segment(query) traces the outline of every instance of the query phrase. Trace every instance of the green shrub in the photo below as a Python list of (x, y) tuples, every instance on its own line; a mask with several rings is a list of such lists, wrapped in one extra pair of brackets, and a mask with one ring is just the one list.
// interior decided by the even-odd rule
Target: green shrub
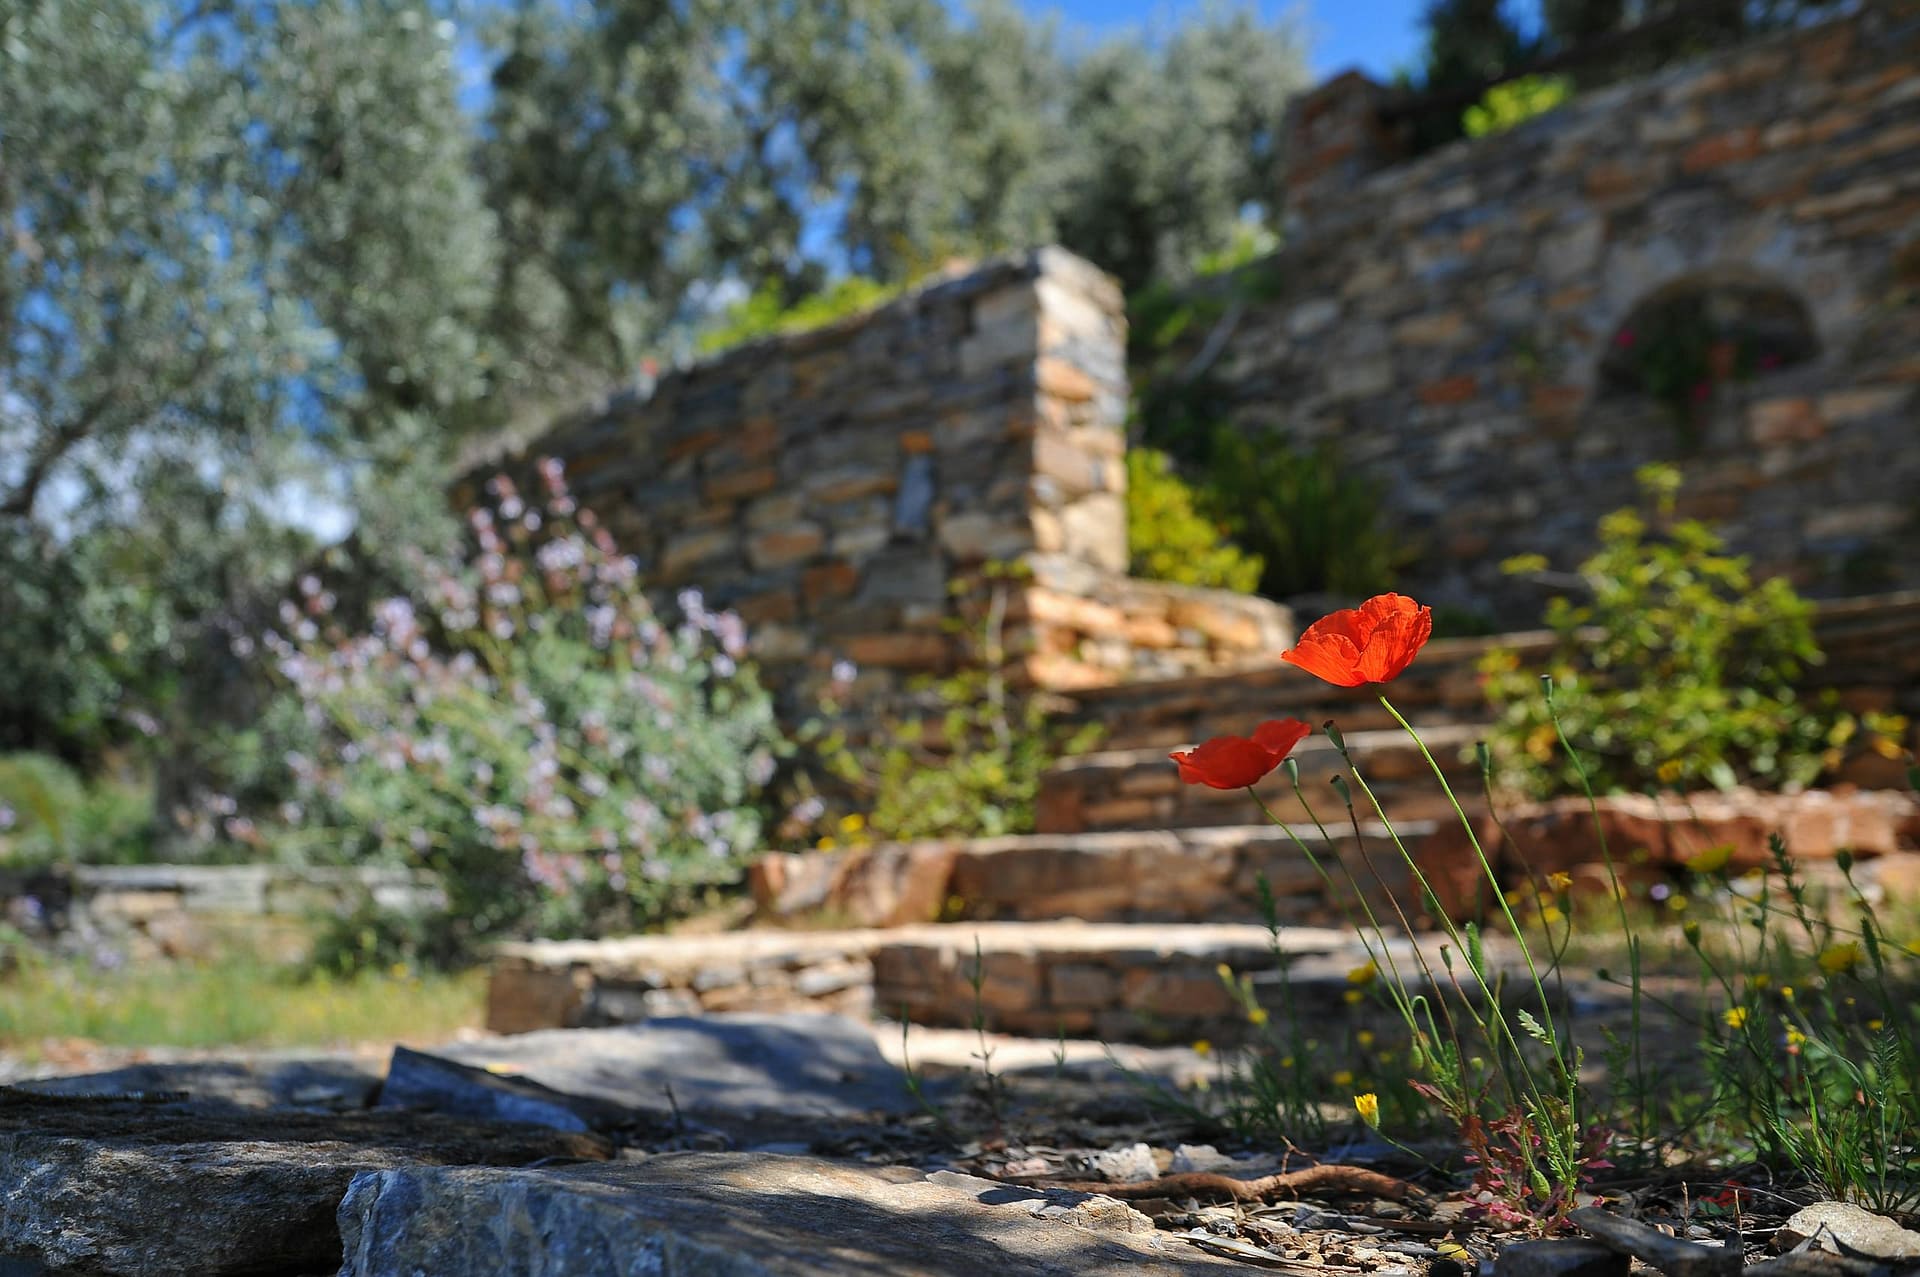
[[(1606, 516), (1599, 525), (1601, 549), (1579, 569), (1592, 593), (1587, 603), (1554, 598), (1544, 618), (1558, 642), (1544, 670), (1525, 670), (1510, 650), (1490, 653), (1483, 668), (1488, 694), (1500, 718), (1491, 742), (1507, 773), (1534, 795), (1579, 791), (1579, 775), (1557, 743), (1539, 675), (1551, 674), (1553, 708), (1599, 793), (1755, 783), (1773, 787), (1810, 782), (1853, 727), (1828, 704), (1806, 705), (1795, 696), (1794, 681), (1804, 667), (1821, 659), (1810, 625), (1811, 609), (1783, 578), (1754, 583), (1746, 560), (1724, 553), (1724, 540), (1701, 522), (1670, 518), (1679, 475), (1668, 466), (1643, 469), (1641, 485), (1656, 507), (1653, 520), (1631, 507)], [(1541, 566), (1530, 558), (1508, 564), (1517, 571)]]
[(1574, 91), (1572, 81), (1565, 76), (1529, 75), (1490, 88), (1479, 102), (1463, 112), (1462, 123), (1467, 137), (1478, 138), (1505, 132), (1535, 117), (1553, 110), (1565, 103)]
[[(989, 564), (990, 585), (980, 626), (978, 658), (950, 677), (930, 681), (920, 688), (924, 712), (894, 717), (866, 739), (854, 739), (838, 719), (838, 698), (822, 700), (823, 718), (802, 732), (813, 766), (800, 774), (802, 791), (781, 834), (790, 842), (808, 842), (824, 849), (872, 840), (991, 837), (1033, 832), (1040, 777), (1060, 756), (1090, 748), (1098, 727), (1067, 728), (1053, 722), (1044, 697), (1017, 692), (1008, 685), (1000, 630), (1008, 598), (1008, 579), (1020, 571)], [(855, 675), (847, 665), (840, 688)]]
[(861, 276), (848, 276), (792, 304), (785, 303), (779, 286), (771, 283), (728, 309), (715, 326), (700, 336), (695, 346), (701, 354), (716, 353), (763, 337), (811, 330), (880, 305), (900, 295), (905, 286), (884, 284)]
[(1220, 524), (1206, 517), (1198, 507), (1202, 497), (1178, 475), (1168, 454), (1150, 449), (1133, 449), (1127, 455), (1128, 484), (1127, 505), (1130, 569), (1134, 575), (1156, 580), (1249, 593), (1258, 587), (1264, 564), (1258, 556), (1246, 553), (1227, 539)]
[(588, 512), (575, 515), (555, 463), (545, 463), (545, 510), (530, 507), (504, 478), (490, 485), (493, 502), (472, 515), (477, 548), (471, 562), (429, 565), (421, 603), (395, 597), (377, 605), (370, 633), (346, 634), (331, 622), (326, 591), (313, 579), (302, 582), (303, 602), (283, 608), (284, 631), (266, 638), (315, 742), (289, 758), (297, 788), (276, 841), (298, 858), (415, 865), (433, 872), (447, 895), (447, 914), (430, 922), (430, 956), (448, 960), (492, 938), (620, 932), (660, 924), (740, 876), (743, 860), (761, 847), (760, 798), (782, 746), (768, 697), (744, 661), (745, 634), (736, 616), (708, 611), (694, 590), (680, 595), (681, 623), (656, 618), (635, 571)]
[(1325, 443), (1304, 451), (1225, 428), (1215, 430), (1205, 492), (1208, 503), (1220, 512), (1236, 543), (1263, 561), (1259, 592), (1273, 598), (1324, 592), (1358, 597), (1389, 590), (1406, 555), (1380, 520), (1381, 501), (1376, 486), (1343, 467), (1335, 450)]
[(150, 859), (156, 834), (151, 783), (107, 774), (87, 779), (54, 757), (37, 753), (20, 753), (0, 757), (0, 865), (25, 866), (59, 863), (135, 863)]

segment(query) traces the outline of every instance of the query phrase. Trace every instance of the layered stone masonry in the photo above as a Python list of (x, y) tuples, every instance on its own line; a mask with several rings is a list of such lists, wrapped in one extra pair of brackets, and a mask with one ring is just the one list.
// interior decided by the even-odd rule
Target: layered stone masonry
[[(1538, 602), (1499, 572), (1506, 556), (1540, 551), (1566, 569), (1592, 548), (1596, 519), (1635, 500), (1633, 470), (1652, 460), (1674, 461), (1686, 476), (1679, 511), (1715, 520), (1763, 574), (1783, 573), (1816, 592), (1836, 594), (1920, 583), (1920, 449), (1913, 446), (1920, 420), (1920, 3), (1888, 0), (1822, 26), (1770, 38), (1589, 94), (1498, 137), (1457, 143), (1413, 161), (1397, 162), (1379, 119), (1380, 87), (1349, 74), (1297, 103), (1290, 121), (1289, 246), (1249, 269), (1263, 276), (1215, 366), (1239, 428), (1304, 443), (1333, 439), (1351, 464), (1384, 484), (1386, 513), (1421, 556), (1407, 583), (1435, 603), (1501, 602), (1503, 619), (1525, 623)], [(1803, 308), (1818, 349), (1812, 360), (1721, 387), (1692, 449), (1667, 405), (1604, 384), (1599, 370), (1627, 319), (1647, 299), (1709, 284), (1776, 288)]]
[(200, 959), (243, 950), (269, 961), (299, 961), (309, 952), (315, 921), (369, 906), (406, 914), (444, 906), (440, 890), (418, 874), (400, 868), (296, 868), (262, 865), (80, 866), (0, 874), (0, 920), (54, 949), (76, 949), (100, 958), (102, 949), (124, 960)]
[(664, 596), (697, 586), (710, 604), (735, 609), (749, 624), (755, 653), (772, 684), (805, 706), (843, 657), (862, 668), (855, 703), (881, 702), (913, 675), (943, 672), (978, 656), (977, 628), (996, 579), (1008, 593), (1003, 643), (1020, 675), (1043, 687), (1080, 687), (1132, 677), (1214, 668), (1278, 650), (1291, 636), (1286, 611), (1267, 603), (1128, 580), (1125, 511), (1125, 322), (1119, 289), (1093, 266), (1056, 249), (1045, 249), (930, 284), (885, 307), (815, 331), (759, 341), (662, 379), (650, 397), (625, 399), (555, 429), (527, 451), (564, 461), (573, 487)]

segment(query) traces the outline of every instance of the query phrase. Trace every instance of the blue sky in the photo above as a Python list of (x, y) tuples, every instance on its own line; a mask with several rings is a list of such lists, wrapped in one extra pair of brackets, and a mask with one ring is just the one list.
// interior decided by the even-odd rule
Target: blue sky
[[(1296, 14), (1310, 40), (1311, 69), (1319, 76), (1358, 66), (1383, 79), (1416, 58), (1421, 44), (1418, 26), (1425, 0), (1256, 0), (1260, 15), (1271, 20)], [(1203, 0), (1019, 0), (1030, 13), (1058, 12), (1069, 28), (1096, 35), (1115, 33), (1127, 27), (1154, 29), (1202, 7)]]

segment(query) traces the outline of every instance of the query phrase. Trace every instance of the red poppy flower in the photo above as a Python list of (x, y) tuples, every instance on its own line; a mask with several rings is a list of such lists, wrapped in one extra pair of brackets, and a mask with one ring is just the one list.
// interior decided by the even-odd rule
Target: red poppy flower
[(1371, 598), (1358, 608), (1338, 611), (1314, 623), (1301, 636), (1295, 647), (1281, 654), (1281, 658), (1334, 685), (1348, 687), (1390, 681), (1404, 671), (1431, 636), (1431, 610), (1404, 596), (1390, 593)]
[(1308, 723), (1297, 719), (1263, 721), (1250, 737), (1222, 736), (1212, 738), (1190, 750), (1176, 751), (1169, 756), (1178, 766), (1181, 780), (1190, 784), (1202, 784), (1218, 789), (1235, 789), (1251, 786), (1272, 771), (1312, 729)]

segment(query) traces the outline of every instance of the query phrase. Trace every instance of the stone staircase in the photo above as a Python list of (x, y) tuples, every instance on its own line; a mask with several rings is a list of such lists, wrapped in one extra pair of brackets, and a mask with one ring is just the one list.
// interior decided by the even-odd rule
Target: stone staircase
[[(1301, 1009), (1330, 1016), (1347, 1010), (1348, 973), (1368, 959), (1347, 923), (1349, 882), (1377, 912), (1414, 899), (1407, 867), (1376, 811), (1360, 810), (1357, 829), (1327, 779), (1342, 767), (1331, 742), (1317, 734), (1295, 749), (1311, 816), (1278, 772), (1260, 790), (1284, 828), (1272, 824), (1246, 794), (1182, 785), (1167, 752), (1210, 733), (1249, 731), (1264, 716), (1335, 720), (1400, 840), (1412, 849), (1455, 818), (1424, 757), (1373, 697), (1321, 684), (1287, 665), (1080, 691), (1069, 716), (1102, 723), (1109, 747), (1061, 761), (1043, 777), (1036, 834), (991, 839), (938, 840), (763, 857), (750, 874), (759, 923), (789, 930), (507, 946), (494, 965), (488, 1026), (501, 1031), (628, 1022), (653, 1015), (804, 1007), (908, 1019), (915, 1025), (969, 1027), (979, 1015), (997, 1033), (1139, 1042), (1229, 1041), (1248, 1027), (1221, 978), (1222, 966), (1266, 988), (1285, 969)], [(1473, 669), (1483, 645), (1433, 644), (1434, 660), (1394, 689), (1458, 793), (1471, 803), (1479, 791)], [(1263, 924), (1262, 880), (1281, 928), (1277, 936)], [(1339, 898), (1330, 895), (1321, 868), (1343, 884)]]
[[(1367, 960), (1347, 922), (1353, 889), (1383, 918), (1417, 900), (1406, 863), (1386, 833), (1389, 825), (1452, 908), (1487, 885), (1431, 764), (1379, 700), (1379, 689), (1334, 689), (1277, 661), (1225, 672), (1080, 689), (1065, 717), (1103, 727), (1098, 750), (1060, 761), (1042, 778), (1034, 835), (884, 844), (827, 853), (768, 854), (750, 872), (759, 930), (718, 935), (508, 946), (495, 967), (488, 1024), (499, 1031), (624, 1022), (652, 1015), (720, 1010), (805, 1008), (907, 1018), (916, 1025), (968, 1028), (978, 1015), (998, 1033), (1140, 1042), (1227, 1041), (1248, 1028), (1219, 974), (1223, 965), (1270, 1000), (1284, 965), (1295, 1002), (1311, 1015), (1349, 1016), (1347, 973)], [(1695, 803), (1648, 813), (1627, 804), (1608, 814), (1618, 845), (1659, 847), (1634, 873), (1663, 875), (1698, 846), (1729, 840), (1763, 850), (1766, 829), (1799, 827), (1816, 860), (1842, 845), (1877, 846), (1880, 864), (1920, 881), (1920, 804), (1888, 791), (1904, 785), (1904, 770), (1865, 754), (1862, 771), (1841, 778), (1880, 794), (1838, 792), (1778, 813), (1735, 800), (1717, 815)], [(1477, 665), (1494, 645), (1539, 656), (1552, 638), (1535, 633), (1434, 642), (1386, 692), (1416, 729), (1484, 839), (1490, 838), (1475, 747), (1486, 726)], [(1829, 659), (1810, 681), (1856, 710), (1920, 711), (1920, 595), (1829, 603), (1816, 620)], [(1181, 784), (1167, 752), (1215, 734), (1249, 732), (1262, 718), (1291, 717), (1336, 724), (1382, 810), (1357, 795), (1359, 832), (1329, 778), (1344, 768), (1330, 741), (1318, 734), (1295, 748), (1303, 800), (1278, 772), (1259, 788), (1280, 829), (1243, 793)], [(1592, 825), (1583, 803), (1578, 812), (1545, 811), (1524, 830), (1540, 871), (1566, 869), (1584, 883)], [(1277, 944), (1262, 921), (1262, 879), (1281, 927)], [(1342, 885), (1332, 894), (1302, 846)]]

